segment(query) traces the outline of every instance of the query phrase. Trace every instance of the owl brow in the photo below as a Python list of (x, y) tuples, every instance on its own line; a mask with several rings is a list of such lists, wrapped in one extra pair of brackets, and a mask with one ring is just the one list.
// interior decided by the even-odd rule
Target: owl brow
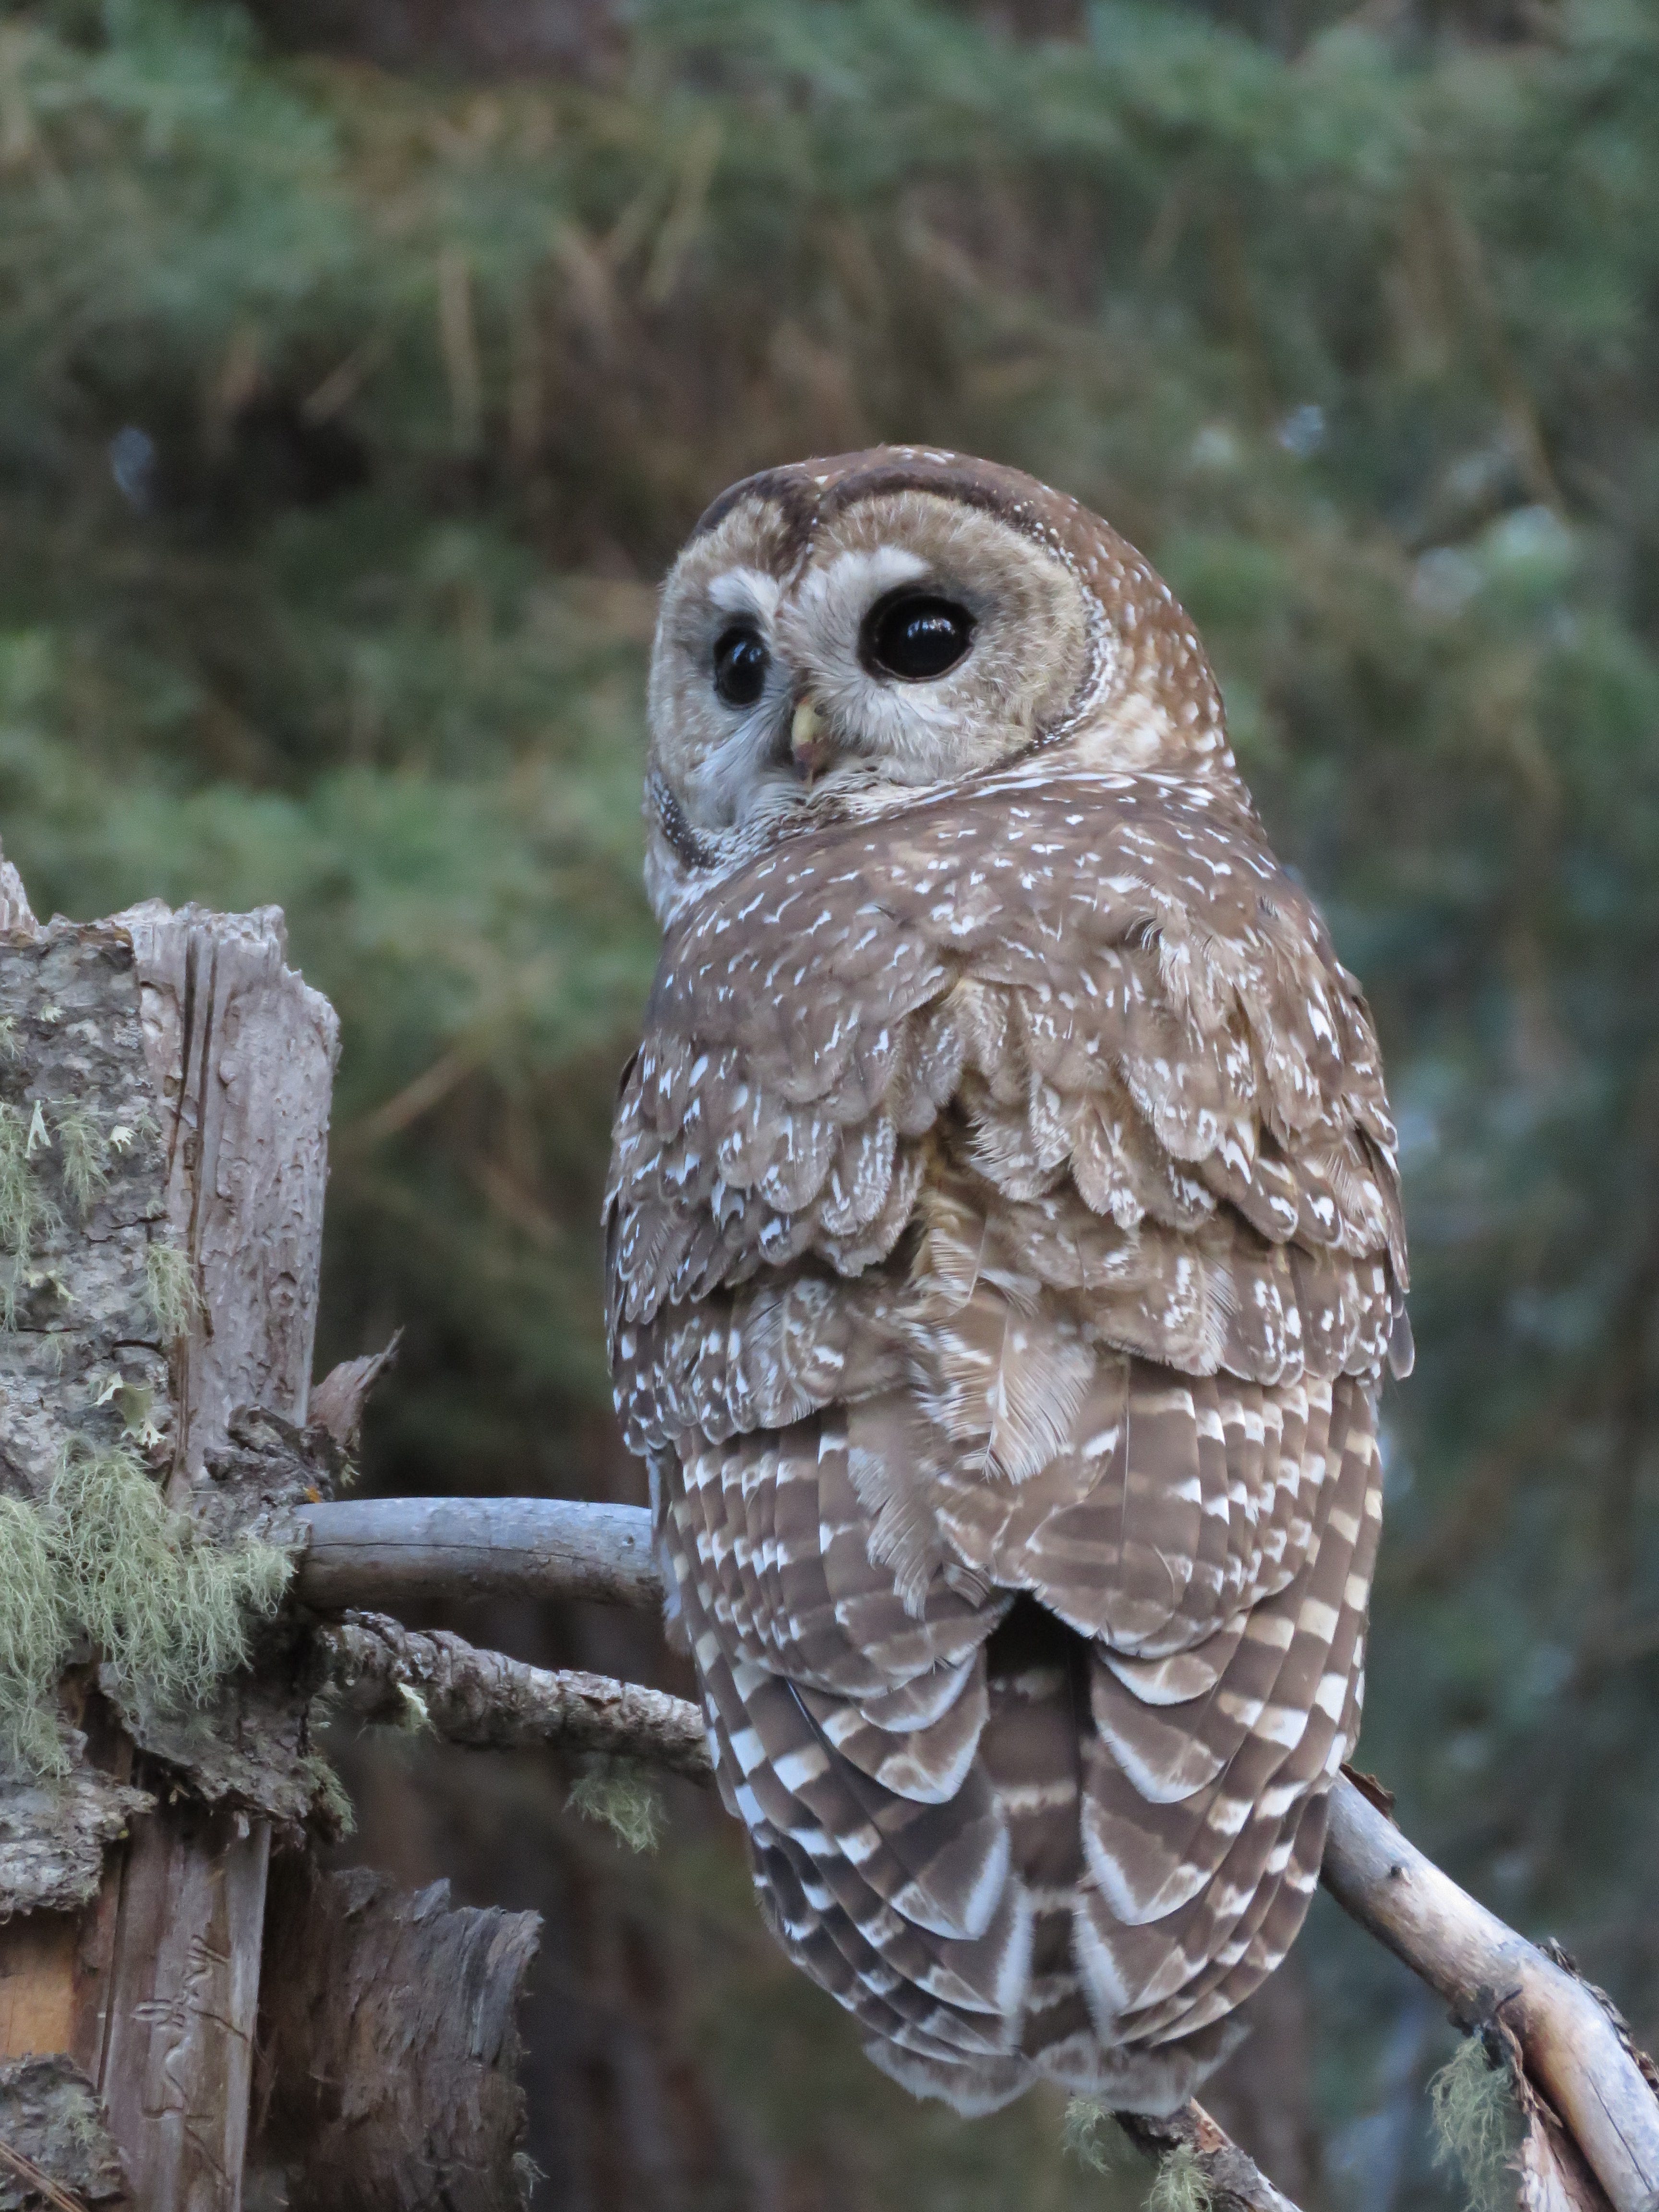
[(689, 867), (705, 869), (713, 866), (717, 856), (688, 823), (677, 797), (659, 775), (650, 778), (650, 799), (664, 836), (678, 857)]

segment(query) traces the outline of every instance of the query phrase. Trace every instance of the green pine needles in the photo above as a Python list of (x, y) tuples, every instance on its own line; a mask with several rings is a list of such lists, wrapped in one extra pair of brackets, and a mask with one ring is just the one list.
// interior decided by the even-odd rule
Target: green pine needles
[(199, 1705), (247, 1656), (249, 1624), (275, 1613), (287, 1585), (291, 1563), (281, 1548), (251, 1538), (222, 1547), (201, 1539), (186, 1518), (167, 1509), (156, 1483), (133, 1454), (74, 1439), (66, 1447), (43, 1504), (0, 1498), (0, 1765), (45, 1776), (64, 1772), (69, 1763), (54, 1706), (55, 1685), (79, 1635), (85, 1634), (109, 1668), (117, 1698), (132, 1712), (179, 1712)]

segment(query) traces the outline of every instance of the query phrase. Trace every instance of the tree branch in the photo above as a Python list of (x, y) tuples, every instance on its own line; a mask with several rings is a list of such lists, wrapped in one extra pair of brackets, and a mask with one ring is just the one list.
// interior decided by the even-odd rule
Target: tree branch
[(407, 1498), (331, 1502), (297, 1509), (303, 1553), (297, 1564), (295, 1593), (304, 1603), (325, 1613), (356, 1606), (398, 1607), (417, 1601), (515, 1595), (588, 1599), (650, 1608), (660, 1605), (663, 1584), (651, 1550), (649, 1516), (643, 1509), (541, 1498)]
[(1659, 2106), (1622, 2026), (1589, 1987), (1487, 1911), (1431, 1863), (1345, 1777), (1334, 1787), (1321, 1879), (1340, 1905), (1445, 2000), (1458, 2024), (1471, 2029), (1495, 2021), (1514, 2033), (1528, 2074), (1575, 2139), (1616, 2212), (1653, 2212), (1659, 2199)]
[(365, 1720), (407, 1724), (419, 1700), (420, 1715), (443, 1739), (470, 1747), (498, 1749), (553, 1744), (650, 1761), (703, 1782), (712, 1775), (702, 1712), (694, 1704), (661, 1692), (585, 1672), (546, 1670), (477, 1649), (447, 1632), (415, 1632), (382, 1614), (355, 1613), (319, 1633), (321, 1657), (343, 1709)]
[(1205, 2189), (1212, 2212), (1297, 2212), (1297, 2208), (1272, 2183), (1203, 2107), (1191, 2100), (1167, 2118), (1121, 2111), (1115, 2115), (1120, 2126), (1140, 2150), (1160, 2161), (1185, 2152)]
[[(1340, 1905), (1435, 1990), (1465, 2028), (1497, 2027), (1519, 2050), (1528, 2085), (1545, 2100), (1583, 2154), (1614, 2212), (1659, 2212), (1659, 2100), (1618, 2017), (1590, 1987), (1486, 1911), (1430, 1862), (1344, 1775), (1336, 1780), (1321, 1879)], [(560, 1501), (402, 1499), (306, 1507), (295, 1588), (302, 1601), (322, 1610), (362, 1602), (520, 1592), (653, 1606), (662, 1595), (644, 1510)], [(353, 1681), (347, 1701), (367, 1713), (396, 1712), (402, 1686), (422, 1696), (440, 1733), (480, 1745), (562, 1741), (657, 1760), (706, 1777), (702, 1716), (685, 1702), (592, 1676), (552, 1674), (478, 1651), (450, 1637), (415, 1637), (388, 1621), (369, 1620), (324, 1632)], [(1287, 2204), (1200, 2108), (1190, 2105), (1167, 2122), (1127, 2115), (1124, 2124), (1139, 2142), (1167, 2156), (1185, 2150), (1203, 2169), (1219, 2207), (1285, 2212)]]

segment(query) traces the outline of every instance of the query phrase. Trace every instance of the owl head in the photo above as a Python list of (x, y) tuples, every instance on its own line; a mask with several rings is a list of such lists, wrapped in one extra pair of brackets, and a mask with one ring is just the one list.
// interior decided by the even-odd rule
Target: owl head
[(1013, 770), (1037, 780), (1078, 767), (1234, 776), (1218, 692), (1196, 634), (1166, 586), (1135, 550), (1085, 508), (1018, 471), (964, 457), (913, 447), (887, 447), (772, 470), (732, 486), (702, 517), (665, 585), (650, 674), (647, 884), (662, 921), (779, 837), (851, 814), (884, 812), (974, 777)]

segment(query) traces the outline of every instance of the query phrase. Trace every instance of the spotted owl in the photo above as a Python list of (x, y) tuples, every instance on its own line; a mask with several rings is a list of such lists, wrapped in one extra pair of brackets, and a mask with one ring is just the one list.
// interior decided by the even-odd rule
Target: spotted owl
[(1233, 2044), (1238, 2005), (1285, 1957), (1316, 1882), (1331, 1783), (1358, 1729), (1366, 1612), (1380, 1518), (1379, 1381), (1411, 1359), (1395, 1142), (1369, 1010), (1304, 890), (1273, 859), (1229, 747), (1218, 692), (1189, 620), (1143, 558), (1079, 504), (1007, 468), (902, 447), (781, 468), (739, 483), (703, 515), (665, 583), (650, 675), (647, 883), (665, 938), (641, 1044), (622, 1081), (606, 1206), (610, 1356), (628, 1444), (647, 1463), (672, 1627), (694, 1656), (722, 1799), (746, 1826), (761, 1906), (786, 1952), (857, 2018), (874, 2062), (912, 2090), (978, 2113), (1046, 2078), (1121, 2108), (1171, 2111)]

